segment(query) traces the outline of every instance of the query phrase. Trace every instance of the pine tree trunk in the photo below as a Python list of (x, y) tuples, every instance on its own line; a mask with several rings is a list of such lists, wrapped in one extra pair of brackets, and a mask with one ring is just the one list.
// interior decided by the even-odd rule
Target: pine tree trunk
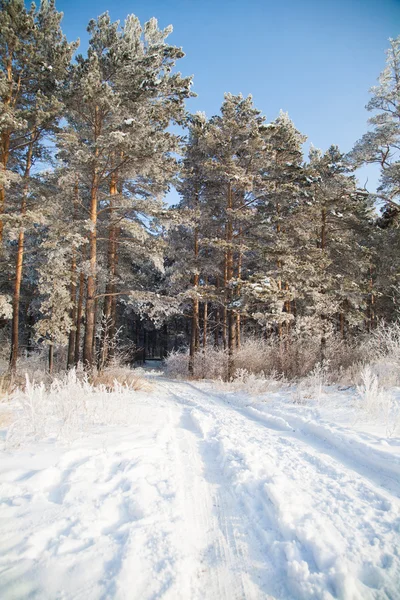
[(228, 328), (227, 305), (227, 289), (228, 285), (227, 280), (227, 254), (225, 251), (224, 260), (224, 305), (222, 311), (222, 340), (224, 351), (227, 347), (227, 332)]
[(232, 379), (234, 374), (234, 358), (235, 336), (235, 319), (233, 310), (229, 305), (232, 303), (233, 297), (231, 284), (233, 276), (233, 251), (232, 247), (233, 237), (233, 224), (231, 211), (233, 206), (233, 194), (231, 182), (229, 180), (227, 195), (227, 210), (226, 233), (227, 250), (226, 253), (226, 294), (228, 306), (227, 311), (228, 327), (228, 367), (227, 378), (229, 382)]
[(110, 193), (110, 219), (111, 223), (109, 227), (108, 236), (108, 280), (105, 291), (106, 295), (104, 299), (103, 318), (103, 326), (100, 351), (99, 368), (102, 369), (108, 364), (111, 357), (113, 342), (113, 335), (115, 332), (115, 310), (113, 306), (116, 302), (115, 295), (116, 253), (116, 228), (114, 224), (114, 207), (113, 196), (117, 195), (117, 176), (114, 171), (111, 177), (109, 193)]
[[(83, 270), (81, 270), (79, 278), (78, 302), (77, 304), (76, 327), (75, 337), (74, 356), (74, 363), (76, 367), (79, 363), (80, 357), (80, 344), (81, 328), (83, 312), (84, 290), (84, 282), (85, 284), (84, 274)], [(84, 247), (82, 256), (82, 260), (86, 260), (85, 259), (86, 252)]]
[(194, 374), (194, 365), (196, 349), (196, 341), (198, 328), (199, 316), (199, 302), (197, 298), (194, 298), (192, 304), (192, 308), (191, 331), (190, 339), (189, 362), (189, 374), (192, 375)]
[[(6, 196), (5, 191), (5, 186), (0, 184), (0, 246), (2, 246), (3, 240), (3, 223), (2, 216), (5, 210), (5, 200)], [(2, 154), (1, 169), (3, 172), (3, 177), (5, 177), (5, 173), (8, 160), (8, 150), (6, 151), (2, 148)]]
[[(83, 362), (85, 369), (92, 370), (94, 365), (93, 352), (93, 342), (95, 327), (95, 305), (96, 283), (97, 252), (96, 235), (96, 229), (93, 229), (90, 233), (89, 249), (90, 257), (90, 272), (87, 279), (86, 315), (83, 355)], [(93, 188), (91, 202), (91, 220), (94, 227), (96, 226), (97, 208), (97, 189)]]
[[(199, 251), (198, 227), (196, 222), (194, 230), (194, 252), (195, 272), (193, 276), (193, 282), (194, 292), (196, 295), (193, 299), (192, 304), (192, 309), (191, 330), (190, 337), (189, 360), (188, 370), (190, 375), (194, 375), (194, 368), (195, 354), (199, 348), (199, 301), (197, 296), (198, 291), (199, 279), (198, 267), (197, 263), (198, 259)], [(196, 191), (194, 206), (197, 211), (199, 198), (198, 199), (198, 194)], [(196, 218), (197, 220), (197, 213)]]
[(203, 348), (206, 348), (207, 344), (208, 323), (208, 303), (206, 300), (204, 303), (203, 325)]
[(218, 349), (219, 347), (219, 340), (220, 324), (219, 311), (219, 307), (215, 305), (214, 310), (214, 347)]
[(71, 313), (71, 317), (72, 325), (69, 334), (68, 353), (67, 364), (67, 368), (70, 369), (74, 366), (75, 362), (75, 349), (76, 339), (77, 317), (76, 290), (77, 289), (76, 282), (76, 252), (77, 251), (73, 250), (71, 264), (71, 281), (70, 288), (72, 307)]
[[(238, 278), (237, 294), (240, 299), (241, 289), (241, 284), (242, 266), (243, 254), (241, 248), (240, 248), (238, 256), (237, 269), (237, 280)], [(241, 343), (241, 316), (239, 312), (237, 312), (236, 317), (236, 328), (235, 332), (236, 344), (236, 348), (239, 348)], [(242, 229), (240, 226), (239, 231), (239, 239), (240, 247), (242, 244)]]
[[(9, 106), (14, 105), (17, 99), (17, 93), (13, 100), (13, 96), (14, 78), (12, 64), (12, 55), (7, 55), (6, 65), (8, 92), (3, 100), (3, 104), (6, 111), (7, 111)], [(5, 177), (9, 158), (11, 133), (9, 129), (5, 128), (2, 132), (1, 136), (0, 157), (1, 170), (2, 170)], [(5, 210), (5, 201), (6, 199), (5, 186), (0, 184), (0, 247), (3, 243), (3, 223), (2, 216)], [(21, 76), (19, 76), (18, 84), (15, 89), (19, 90), (20, 86)]]
[[(76, 292), (77, 288), (76, 281), (76, 249), (72, 248), (71, 271), (71, 279), (70, 290), (72, 307), (71, 312), (71, 328), (69, 334), (67, 362), (67, 370), (73, 367), (75, 362), (76, 324), (77, 315)], [(78, 181), (76, 178), (74, 189), (74, 220), (76, 220), (77, 214), (78, 190)]]
[(114, 282), (113, 290), (114, 288), (114, 295), (112, 296), (111, 309), (111, 318), (110, 339), (114, 342), (109, 346), (108, 361), (109, 362), (115, 358), (117, 347), (117, 338), (116, 340), (117, 332), (117, 296), (115, 292), (116, 288)]
[[(322, 251), (325, 252), (326, 248), (327, 240), (327, 220), (326, 222), (327, 213), (325, 208), (323, 208), (321, 214), (321, 233), (320, 242)], [(326, 346), (325, 323), (325, 319), (323, 315), (322, 320), (322, 327), (323, 331), (321, 339), (321, 345), (320, 349), (321, 357), (321, 364), (325, 363), (326, 355)]]
[(373, 268), (370, 264), (369, 272), (370, 276), (369, 285), (370, 291), (369, 296), (368, 317), (368, 326), (367, 328), (369, 332), (374, 328), (375, 324), (375, 296), (373, 292)]
[(93, 360), (93, 364), (95, 364), (96, 360), (96, 327), (97, 319), (98, 303), (98, 299), (96, 296), (94, 304), (94, 326), (93, 331), (92, 346)]
[(227, 336), (228, 326), (227, 309), (225, 305), (221, 310), (222, 331), (222, 345), (224, 350), (226, 350), (227, 346)]
[(161, 358), (164, 359), (168, 356), (168, 326), (166, 321), (163, 326), (163, 342), (162, 353)]
[(24, 248), (24, 236), (23, 221), (26, 214), (27, 198), (29, 186), (29, 180), (32, 164), (33, 148), (36, 134), (35, 130), (31, 136), (31, 140), (28, 147), (24, 176), (23, 195), (21, 205), (21, 213), (22, 221), (19, 233), (14, 285), (13, 296), (13, 310), (11, 340), (11, 351), (9, 367), (11, 372), (15, 372), (16, 368), (19, 348), (19, 320), (20, 298), (23, 268)]
[[(95, 334), (96, 308), (96, 282), (97, 260), (97, 223), (98, 201), (97, 196), (98, 192), (99, 178), (97, 168), (98, 149), (96, 147), (95, 154), (95, 161), (92, 178), (90, 194), (90, 219), (92, 227), (89, 239), (89, 253), (90, 267), (87, 282), (86, 312), (83, 357), (84, 368), (91, 371), (94, 366), (93, 342)], [(99, 111), (97, 106), (95, 112), (94, 139), (97, 145), (97, 138), (100, 132), (99, 123)]]
[[(284, 305), (286, 313), (289, 315), (291, 314), (291, 302), (290, 300), (286, 300)], [(289, 336), (291, 324), (291, 320), (287, 318), (286, 325), (286, 333), (287, 337)], [(289, 292), (289, 287), (288, 283), (285, 283), (285, 291)], [(288, 342), (288, 340), (285, 341)]]
[(54, 348), (53, 344), (50, 344), (49, 346), (48, 359), (48, 365), (50, 376), (53, 372), (54, 364)]

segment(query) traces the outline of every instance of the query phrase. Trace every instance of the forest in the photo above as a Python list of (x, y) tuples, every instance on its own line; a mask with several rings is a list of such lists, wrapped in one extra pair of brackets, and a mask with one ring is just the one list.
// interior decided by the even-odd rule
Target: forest
[[(370, 112), (369, 129), (348, 154), (336, 146), (302, 152), (307, 133), (299, 132), (287, 113), (281, 112), (270, 122), (254, 105), (252, 97), (226, 93), (218, 115), (189, 114), (184, 101), (195, 95), (192, 77), (178, 72), (183, 50), (167, 41), (173, 27), (160, 30), (155, 17), (142, 25), (133, 13), (122, 24), (103, 14), (88, 23), (89, 41), (87, 53), (80, 55), (78, 42), (69, 42), (61, 29), (62, 15), (51, 0), (26, 8), (22, 0), (0, 0), (0, 328), (2, 371), (10, 380), (18, 371), (20, 358), (45, 354), (49, 372), (80, 367), (89, 373), (103, 370), (115, 361), (133, 365), (151, 359), (165, 359), (192, 376), (210, 376), (210, 365), (204, 369), (205, 356), (224, 361), (220, 377), (232, 381), (239, 367), (250, 368), (242, 356), (245, 347), (249, 364), (262, 353), (265, 369), (291, 378), (307, 374), (318, 365), (338, 370), (357, 360), (378, 327), (398, 321), (400, 297), (400, 37), (388, 42), (387, 60), (365, 110)], [(357, 168), (370, 163), (381, 165), (379, 189), (372, 193), (357, 178)], [(173, 206), (164, 199), (171, 188), (178, 190), (180, 200)]]
[[(40, 0), (37, 5), (19, 0), (0, 0), (0, 600), (400, 600), (400, 39), (392, 31), (400, 22), (400, 7), (395, 3), (304, 0), (232, 2), (136, 0), (131, 14), (117, 22), (106, 11), (90, 21), (81, 41), (75, 39), (81, 25), (107, 8), (106, 1)], [(109, 5), (113, 15), (126, 14), (124, 0)]]

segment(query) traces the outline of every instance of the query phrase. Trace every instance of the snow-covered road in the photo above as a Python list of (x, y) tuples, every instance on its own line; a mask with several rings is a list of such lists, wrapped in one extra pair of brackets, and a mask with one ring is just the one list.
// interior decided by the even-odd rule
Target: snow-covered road
[(229, 404), (224, 396), (196, 383), (171, 381), (157, 376), (152, 394), (141, 394), (132, 404), (131, 421), (127, 427), (103, 427), (68, 446), (48, 442), (2, 453), (0, 467), (0, 599), (5, 600), (30, 598), (43, 600), (156, 599), (182, 600), (289, 599), (400, 599), (400, 470), (399, 439), (383, 444), (376, 438), (306, 418), (297, 407)]

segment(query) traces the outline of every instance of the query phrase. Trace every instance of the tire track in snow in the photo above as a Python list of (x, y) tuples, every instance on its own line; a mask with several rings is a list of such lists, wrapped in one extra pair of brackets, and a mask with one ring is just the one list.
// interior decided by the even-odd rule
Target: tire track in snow
[(270, 429), (279, 429), (279, 423), (282, 423), (282, 430), (292, 432), (291, 436), (320, 453), (328, 455), (335, 461), (341, 463), (346, 469), (351, 469), (366, 479), (370, 480), (371, 484), (388, 492), (396, 498), (400, 498), (400, 461), (396, 457), (388, 456), (383, 452), (352, 439), (348, 434), (333, 430), (329, 425), (320, 425), (300, 417), (296, 417), (280, 410), (277, 414), (264, 412), (252, 407), (243, 409), (232, 406), (239, 413)]
[(188, 597), (203, 600), (266, 600), (275, 598), (274, 571), (266, 556), (257, 549), (262, 541), (257, 536), (259, 531), (253, 532), (254, 525), (243, 510), (218, 464), (218, 456), (204, 437), (198, 423), (192, 419), (191, 410), (193, 404), (189, 398), (183, 399), (168, 387), (168, 392), (179, 406), (184, 406), (181, 421), (181, 434), (177, 433), (177, 460), (182, 475), (184, 494), (182, 509), (188, 529), (203, 528), (203, 535), (198, 533), (194, 538), (202, 539), (204, 548), (199, 557), (200, 565), (197, 584)]
[(192, 416), (199, 424), (205, 438), (219, 448), (219, 458), (237, 491), (237, 496), (247, 503), (247, 514), (260, 520), (259, 527), (268, 534), (271, 554), (276, 554), (276, 565), (285, 564), (286, 572), (280, 574), (288, 584), (287, 591), (297, 599), (313, 597), (330, 598), (335, 597), (367, 599), (397, 598), (397, 585), (400, 580), (400, 563), (396, 547), (399, 542), (400, 521), (398, 500), (388, 500), (385, 493), (367, 478), (350, 469), (339, 460), (297, 438), (289, 431), (271, 429), (217, 398), (207, 399), (207, 395), (192, 384), (166, 384), (173, 397), (186, 406), (193, 406)]

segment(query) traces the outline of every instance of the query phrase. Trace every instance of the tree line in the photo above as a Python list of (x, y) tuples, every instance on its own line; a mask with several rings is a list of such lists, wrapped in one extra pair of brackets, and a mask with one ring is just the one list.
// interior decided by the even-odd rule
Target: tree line
[[(390, 41), (386, 65), (367, 107), (372, 113), (370, 129), (346, 156), (334, 145), (323, 152), (312, 147), (307, 158), (302, 150), (306, 138), (283, 111), (270, 123), (254, 105), (251, 96), (226, 94), (219, 114), (208, 119), (203, 113), (188, 114), (184, 101), (192, 96), (192, 78), (180, 74), (176, 67), (185, 53), (167, 41), (172, 28), (160, 29), (155, 18), (142, 25), (133, 14), (122, 25), (104, 14), (88, 24), (89, 43), (86, 55), (78, 54), (78, 42), (68, 42), (61, 28), (62, 15), (51, 0), (26, 8), (22, 0), (0, 0), (0, 326), (3, 343), (10, 346), (9, 371), (15, 372), (19, 355), (48, 345), (50, 370), (55, 349), (65, 348), (68, 369), (82, 362), (86, 369), (104, 368), (123, 347), (163, 357), (169, 350), (189, 346), (191, 373), (197, 352), (209, 344), (226, 348), (229, 355), (228, 379), (234, 374), (234, 353), (244, 337), (252, 335), (288, 340), (300, 332), (317, 340), (323, 361), (326, 339), (335, 334), (345, 339), (370, 331), (380, 319), (398, 319), (400, 256), (399, 214), (400, 176), (400, 39)], [(381, 168), (381, 183), (375, 195), (360, 186), (354, 173), (364, 163), (378, 163)], [(172, 184), (179, 190), (180, 203), (168, 207), (163, 199)]]

